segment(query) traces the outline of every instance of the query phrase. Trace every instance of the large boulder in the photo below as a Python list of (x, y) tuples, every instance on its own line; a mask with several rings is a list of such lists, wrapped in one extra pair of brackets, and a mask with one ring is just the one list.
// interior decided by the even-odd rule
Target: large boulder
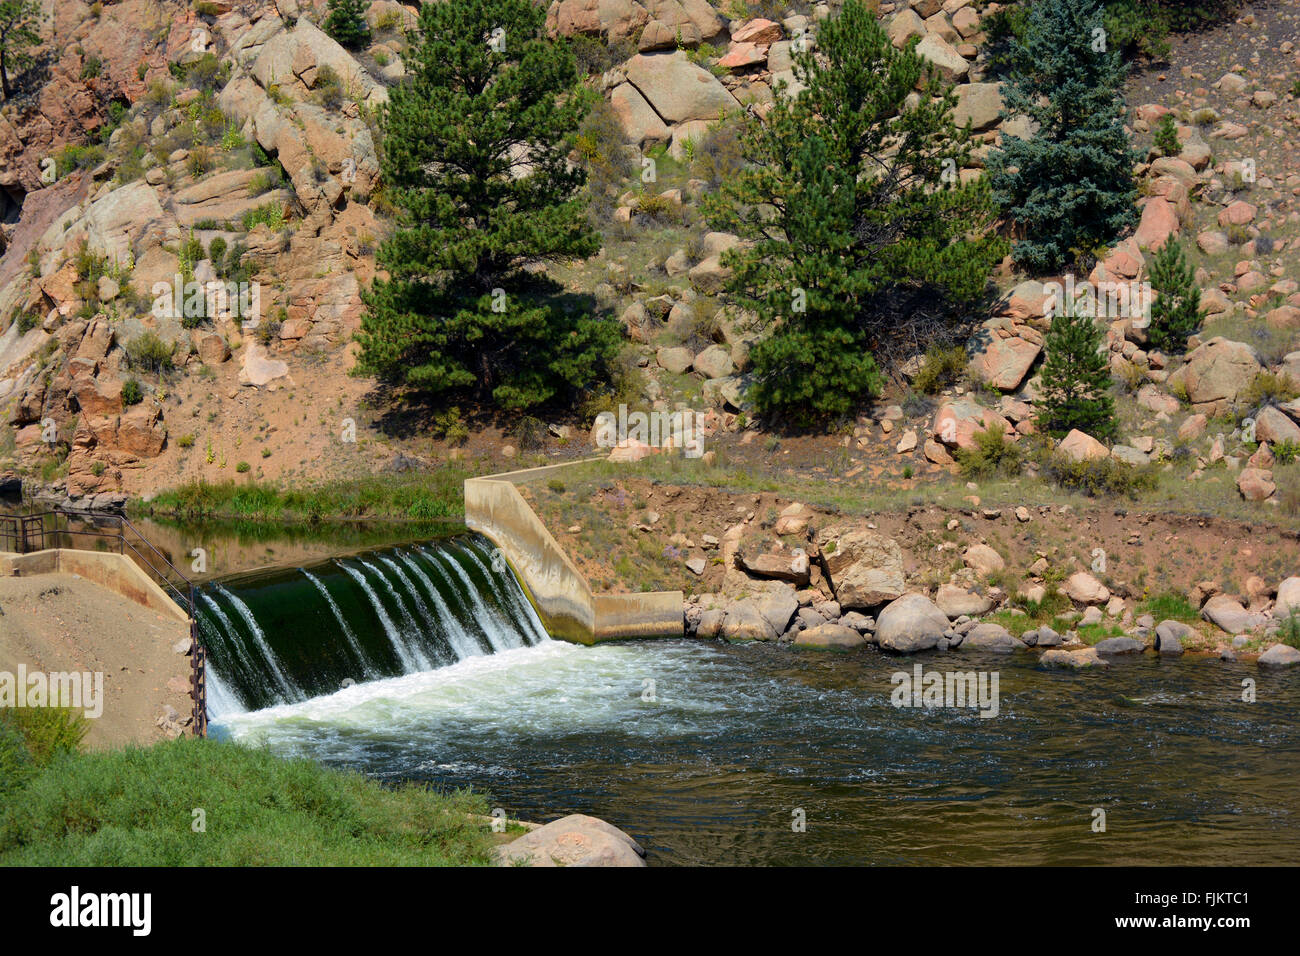
[(1255, 418), (1256, 425), (1255, 434), (1258, 441), (1273, 444), (1282, 441), (1300, 442), (1300, 427), (1288, 416), (1272, 405), (1261, 408)]
[(1071, 668), (1075, 669), (1094, 668), (1104, 668), (1110, 665), (1100, 656), (1095, 648), (1087, 648), (1082, 650), (1072, 652), (1064, 649), (1052, 649), (1043, 653), (1039, 660), (1039, 666), (1045, 668)]
[(1145, 651), (1146, 645), (1141, 641), (1131, 637), (1124, 636), (1104, 639), (1098, 642), (1094, 647), (1097, 653), (1107, 655), (1140, 654)]
[(1103, 605), (1110, 599), (1110, 590), (1091, 574), (1085, 571), (1079, 571), (1071, 575), (1066, 581), (1062, 589), (1063, 593), (1076, 603), (1087, 605)]
[(673, 133), (636, 88), (631, 83), (621, 83), (610, 92), (610, 105), (621, 123), (627, 142), (641, 147), (648, 143), (667, 142)]
[(733, 603), (728, 607), (721, 628), (721, 637), (732, 642), (765, 641), (775, 640), (780, 634), (763, 614), (754, 600), (744, 599)]
[(822, 559), (836, 598), (844, 610), (863, 610), (900, 597), (904, 591), (903, 558), (901, 548), (893, 539), (870, 530), (855, 530), (839, 535), (828, 534), (822, 546)]
[(915, 52), (921, 57), (936, 68), (946, 81), (953, 82), (959, 81), (969, 73), (970, 63), (963, 57), (943, 38), (933, 33), (927, 33), (916, 46)]
[(1222, 337), (1214, 337), (1198, 347), (1188, 355), (1186, 364), (1173, 373), (1168, 380), (1169, 387), (1184, 387), (1194, 410), (1213, 417), (1227, 410), (1256, 378), (1263, 368), (1256, 350), (1248, 344), (1229, 340)]
[(1002, 625), (991, 622), (982, 622), (967, 632), (959, 647), (963, 650), (970, 649), (983, 649), (1003, 653), (1009, 653), (1015, 650), (1026, 649), (1027, 645), (1021, 640), (1015, 637)]
[(575, 866), (580, 867), (643, 867), (645, 851), (626, 833), (604, 821), (587, 815), (572, 814), (533, 830), (512, 842), (496, 848), (494, 854), (498, 865), (509, 866), (525, 865), (543, 867)]
[(1163, 620), (1155, 627), (1155, 650), (1160, 654), (1166, 656), (1176, 656), (1184, 653), (1183, 641), (1194, 635), (1194, 630), (1184, 623), (1174, 620)]
[(712, 73), (691, 62), (684, 51), (679, 50), (669, 54), (638, 54), (628, 61), (625, 75), (666, 123), (673, 124), (691, 120), (717, 120), (720, 114), (741, 109), (740, 104)]
[(1018, 336), (1001, 336), (986, 328), (972, 339), (968, 346), (970, 354), (969, 372), (976, 379), (1004, 392), (1010, 392), (1019, 389), (1042, 350), (1041, 345)]
[(1109, 451), (1106, 446), (1096, 439), (1077, 429), (1073, 429), (1060, 441), (1057, 451), (1073, 461), (1094, 460), (1100, 460), (1109, 457)]
[(982, 82), (959, 85), (954, 90), (957, 100), (952, 117), (959, 127), (970, 121), (973, 131), (977, 132), (989, 129), (997, 124), (1004, 105), (999, 84)]
[(911, 653), (935, 648), (949, 626), (948, 617), (924, 595), (914, 592), (903, 595), (886, 606), (878, 617), (876, 631), (877, 643), (882, 650), (898, 653)]
[(977, 616), (988, 612), (993, 606), (992, 599), (986, 594), (980, 594), (955, 584), (946, 584), (939, 587), (935, 603), (951, 620), (963, 616)]
[(931, 425), (931, 435), (946, 446), (970, 450), (976, 447), (974, 437), (977, 432), (1000, 424), (1005, 434), (1009, 435), (1014, 431), (1007, 419), (993, 410), (984, 407), (969, 399), (957, 399), (945, 403), (939, 408)]
[(1300, 611), (1300, 576), (1293, 576), (1285, 579), (1278, 586), (1275, 604), (1275, 612), (1280, 616), (1284, 617), (1290, 614), (1293, 610)]
[(643, 5), (633, 0), (558, 0), (550, 5), (547, 12), (546, 27), (549, 34), (571, 36), (578, 34), (597, 35), (604, 34), (610, 41), (617, 42), (634, 36), (649, 23), (650, 15)]
[(866, 638), (856, 630), (833, 623), (824, 623), (800, 632), (794, 639), (794, 646), (814, 648), (852, 648), (866, 645)]
[(1233, 595), (1219, 594), (1210, 598), (1201, 609), (1201, 614), (1204, 619), (1214, 624), (1226, 632), (1234, 635), (1244, 633), (1263, 620), (1262, 616), (1248, 611)]
[(1258, 663), (1265, 666), (1289, 667), (1300, 663), (1300, 651), (1285, 644), (1278, 643), (1270, 647), (1259, 656)]

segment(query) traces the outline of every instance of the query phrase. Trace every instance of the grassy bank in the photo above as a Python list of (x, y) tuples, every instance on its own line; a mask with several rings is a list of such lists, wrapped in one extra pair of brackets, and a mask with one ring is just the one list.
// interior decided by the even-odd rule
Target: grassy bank
[(92, 753), (76, 753), (77, 734), (39, 717), (35, 726), (19, 727), (0, 711), (0, 865), (107, 866), (388, 865), (487, 865), (494, 840), (489, 828), (470, 816), (488, 813), (486, 800), (465, 792), (445, 796), (414, 785), (390, 790), (360, 775), (330, 770), (306, 760), (283, 760), (268, 753), (216, 741), (185, 738), (149, 747)]
[(131, 507), (135, 514), (205, 519), (212, 518), (265, 521), (317, 521), (325, 519), (387, 518), (427, 520), (463, 517), (463, 481), (476, 473), (461, 467), (449, 465), (429, 473), (372, 475), (354, 479), (334, 481), (307, 488), (289, 488), (271, 483), (229, 481), (219, 483), (193, 482), (157, 493), (149, 501), (137, 500)]

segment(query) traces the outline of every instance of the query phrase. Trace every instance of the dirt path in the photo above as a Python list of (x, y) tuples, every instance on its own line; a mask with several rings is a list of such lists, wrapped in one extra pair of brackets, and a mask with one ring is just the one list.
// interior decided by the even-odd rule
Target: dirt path
[(85, 744), (91, 748), (108, 748), (130, 743), (150, 744), (165, 736), (154, 722), (168, 704), (184, 717), (192, 711), (188, 691), (190, 660), (171, 648), (189, 634), (186, 624), (158, 614), (70, 574), (43, 574), (25, 577), (0, 577), (0, 670), (16, 674), (21, 663), (29, 673), (58, 671), (103, 672), (103, 713), (93, 721)]

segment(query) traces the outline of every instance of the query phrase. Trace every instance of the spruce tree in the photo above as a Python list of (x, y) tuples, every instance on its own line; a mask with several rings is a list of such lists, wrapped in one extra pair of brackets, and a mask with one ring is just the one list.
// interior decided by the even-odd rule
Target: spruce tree
[(1006, 214), (1024, 230), (1025, 237), (1015, 245), (1014, 256), (1021, 266), (1039, 272), (1054, 272), (1080, 256), (1108, 244), (1137, 219), (1134, 204), (1137, 194), (1133, 166), (1139, 157), (1123, 128), (1126, 110), (1123, 95), (1126, 71), (1119, 52), (1107, 39), (1099, 0), (1040, 0), (1030, 8), (1024, 39), (1010, 40), (1011, 73), (1002, 86), (1008, 113), (1030, 118), (1039, 128), (1029, 140), (1004, 133), (1002, 149), (990, 154), (989, 165), (994, 196)]
[(558, 283), (530, 273), (530, 266), (591, 256), (600, 244), (587, 222), (581, 191), (586, 174), (566, 157), (590, 101), (577, 87), (576, 63), (567, 46), (541, 37), (545, 11), (528, 0), (447, 0), (420, 9), (418, 38), (406, 58), (412, 81), (393, 90), (382, 118), (382, 176), (393, 202), (404, 211), (397, 231), (379, 248), (378, 265), (388, 272), (365, 293), (358, 372), (434, 394), (470, 392), (505, 409), (521, 409), (568, 398), (606, 376), (620, 343), (620, 328), (609, 318), (594, 318), (563, 297)]
[(34, 61), (30, 50), (39, 45), (41, 40), (37, 27), (38, 21), (42, 18), (41, 7), (37, 0), (0, 0), (0, 90), (6, 100), (11, 96), (10, 71), (26, 69)]
[(1195, 281), (1194, 272), (1186, 260), (1181, 244), (1170, 238), (1158, 250), (1151, 264), (1150, 280), (1155, 297), (1152, 303), (1148, 338), (1152, 346), (1170, 355), (1180, 355), (1185, 349), (1188, 338), (1197, 332), (1204, 318), (1200, 305), (1201, 292)]
[(1103, 328), (1091, 314), (1078, 308), (1077, 303), (1066, 302), (1053, 313), (1045, 343), (1046, 355), (1041, 374), (1041, 400), (1038, 404), (1038, 428), (1059, 439), (1073, 429), (1078, 429), (1098, 439), (1108, 439), (1115, 435), (1114, 401), (1110, 391), (1111, 382)]
[[(847, 0), (840, 14), (820, 26), (815, 49), (794, 52), (794, 75), (803, 88), (795, 98), (780, 94), (765, 120), (747, 119), (741, 138), (747, 166), (703, 204), (713, 226), (736, 233), (750, 245), (727, 253), (723, 262), (734, 269), (728, 288), (738, 302), (758, 316), (758, 327), (770, 333), (751, 350), (756, 379), (751, 395), (759, 410), (803, 425), (848, 414), (879, 389), (882, 380), (873, 353), (911, 355), (951, 329), (955, 318), (984, 293), (990, 270), (1005, 253), (1005, 242), (989, 232), (994, 210), (983, 180), (962, 184), (957, 175), (969, 155), (968, 133), (952, 123), (953, 91), (909, 46), (895, 50), (871, 11), (858, 0)], [(906, 105), (914, 90), (920, 94), (916, 105)]]
[(325, 21), (325, 32), (342, 46), (350, 48), (360, 47), (369, 39), (370, 33), (365, 17), (365, 11), (369, 4), (364, 0), (328, 0), (328, 14)]

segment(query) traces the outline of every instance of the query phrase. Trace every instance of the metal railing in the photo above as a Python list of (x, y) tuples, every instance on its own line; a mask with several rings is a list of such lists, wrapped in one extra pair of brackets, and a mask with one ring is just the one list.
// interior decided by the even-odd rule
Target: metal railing
[[(58, 508), (24, 515), (0, 515), (0, 550), (21, 554), (61, 546), (60, 537), (65, 537), (74, 549), (85, 539), (117, 543), (117, 553), (130, 557), (159, 584), (188, 615), (191, 641), (191, 667), (192, 731), (197, 736), (207, 736), (206, 687), (206, 651), (199, 638), (195, 585), (134, 526), (125, 515), (113, 512), (69, 511)], [(74, 522), (84, 526), (75, 527)]]

